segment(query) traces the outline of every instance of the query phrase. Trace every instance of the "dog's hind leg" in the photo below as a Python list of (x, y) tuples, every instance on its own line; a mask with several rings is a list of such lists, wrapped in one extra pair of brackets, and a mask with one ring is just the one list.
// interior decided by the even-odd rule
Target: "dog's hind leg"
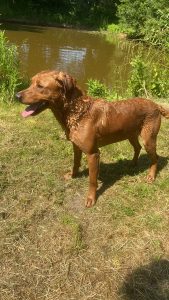
[(152, 137), (148, 139), (149, 140), (144, 141), (144, 145), (145, 149), (149, 156), (151, 160), (151, 163), (149, 171), (147, 177), (147, 181), (148, 183), (152, 183), (155, 179), (157, 171), (157, 168), (158, 156), (156, 152), (156, 138), (152, 138)]
[(91, 154), (87, 154), (88, 165), (89, 167), (89, 186), (88, 195), (85, 203), (86, 207), (90, 207), (94, 205), (96, 201), (96, 194), (97, 184), (97, 180), (99, 169), (99, 160), (100, 156), (99, 151), (98, 152)]
[(138, 140), (138, 136), (136, 135), (137, 136), (133, 136), (129, 138), (129, 141), (132, 146), (133, 146), (134, 150), (134, 155), (131, 163), (132, 163), (133, 166), (136, 166), (138, 161), (139, 153), (140, 155), (141, 146)]
[(151, 162), (150, 168), (147, 177), (147, 181), (148, 183), (152, 183), (155, 179), (157, 171), (158, 156), (156, 152), (156, 146), (157, 134), (158, 134), (161, 122), (161, 117), (159, 116), (154, 120), (147, 122), (142, 129), (141, 133), (141, 137), (142, 137), (145, 149), (150, 158)]

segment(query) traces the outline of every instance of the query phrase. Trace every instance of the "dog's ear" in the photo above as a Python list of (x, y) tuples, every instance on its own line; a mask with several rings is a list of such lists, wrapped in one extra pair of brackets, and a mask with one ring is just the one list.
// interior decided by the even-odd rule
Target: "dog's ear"
[(76, 80), (74, 78), (67, 74), (63, 72), (59, 72), (55, 77), (56, 80), (61, 84), (62, 84), (65, 90), (65, 91), (69, 91), (73, 89), (76, 85)]

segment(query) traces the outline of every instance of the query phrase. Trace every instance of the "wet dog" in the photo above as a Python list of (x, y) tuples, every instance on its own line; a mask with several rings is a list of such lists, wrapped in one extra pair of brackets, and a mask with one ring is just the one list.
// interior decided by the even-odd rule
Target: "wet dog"
[(134, 149), (134, 156), (132, 162), (136, 165), (140, 153), (141, 147), (138, 140), (139, 134), (143, 140), (144, 146), (151, 160), (151, 163), (147, 178), (148, 183), (154, 181), (156, 174), (158, 157), (156, 151), (156, 143), (157, 135), (159, 131), (161, 122), (161, 115), (169, 119), (169, 110), (149, 100), (141, 98), (136, 98), (113, 102), (108, 102), (102, 99), (97, 99), (84, 95), (81, 89), (77, 86), (74, 78), (64, 72), (50, 71), (43, 71), (33, 77), (30, 87), (17, 93), (17, 98), (24, 104), (28, 105), (22, 115), (23, 117), (34, 116), (38, 114), (46, 109), (50, 109), (53, 113), (65, 132), (67, 139), (71, 141), (73, 145), (74, 155), (74, 163), (72, 171), (70, 175), (74, 178), (77, 174), (80, 166), (81, 157), (83, 151), (87, 156), (89, 171), (89, 189), (87, 198), (85, 203), (88, 208), (94, 205), (96, 201), (97, 180), (99, 168), (99, 147), (124, 140), (128, 139)]

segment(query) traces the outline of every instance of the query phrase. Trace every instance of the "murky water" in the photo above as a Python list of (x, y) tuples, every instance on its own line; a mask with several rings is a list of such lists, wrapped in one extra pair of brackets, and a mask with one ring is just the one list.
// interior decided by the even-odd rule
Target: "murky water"
[(40, 71), (47, 69), (54, 69), (66, 71), (75, 77), (80, 85), (84, 88), (87, 80), (91, 78), (100, 80), (110, 87), (121, 89), (125, 89), (125, 84), (128, 77), (129, 67), (128, 61), (130, 54), (130, 50), (127, 43), (119, 44), (119, 42), (110, 42), (105, 35), (102, 35), (95, 32), (90, 32), (77, 30), (57, 28), (33, 26), (13, 24), (2, 24), (0, 29), (5, 29), (6, 35), (10, 42), (17, 44), (19, 46), (19, 50), (21, 65), (21, 69), (24, 74), (30, 77)]

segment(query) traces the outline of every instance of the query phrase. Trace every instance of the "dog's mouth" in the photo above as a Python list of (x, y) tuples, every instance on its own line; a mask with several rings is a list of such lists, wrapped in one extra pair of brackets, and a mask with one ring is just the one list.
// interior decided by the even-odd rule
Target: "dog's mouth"
[(26, 107), (26, 109), (21, 113), (22, 117), (27, 118), (25, 117), (34, 116), (38, 114), (47, 108), (48, 108), (48, 103), (44, 101), (42, 102), (34, 103)]

